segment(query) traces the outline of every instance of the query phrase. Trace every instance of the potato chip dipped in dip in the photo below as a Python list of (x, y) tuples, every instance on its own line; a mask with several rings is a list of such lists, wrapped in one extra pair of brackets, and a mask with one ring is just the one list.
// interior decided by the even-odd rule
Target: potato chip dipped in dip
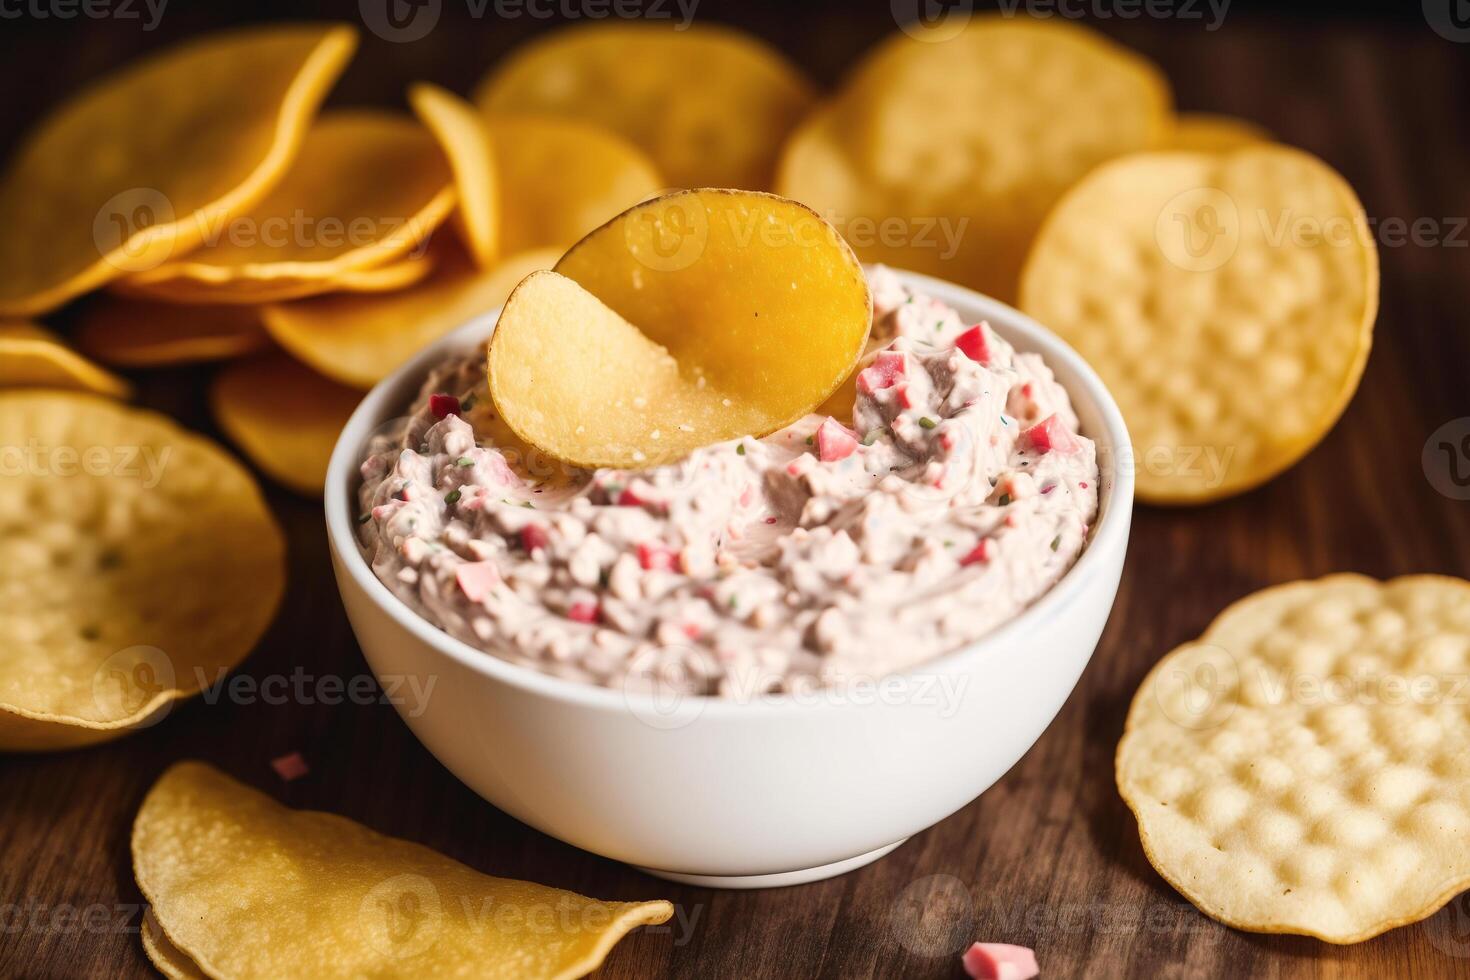
[[(415, 610), (460, 640), (502, 658), (566, 678), (612, 687), (654, 687), (738, 699), (847, 684), (900, 671), (972, 642), (1014, 616), (1051, 587), (1078, 558), (1098, 509), (1098, 472), (1094, 444), (1080, 434), (1067, 394), (1039, 355), (1018, 352), (986, 324), (966, 322), (948, 305), (909, 290), (893, 273), (879, 266), (867, 278), (873, 301), (872, 333), (844, 411), (840, 393), (816, 411), (774, 431), (726, 438), (643, 468), (559, 464), (518, 439), (479, 354), (455, 356), (431, 373), (405, 421), (372, 441), (361, 469), (361, 540), (380, 579)], [(513, 294), (498, 329), (517, 315)], [(814, 389), (812, 409), (830, 393)]]

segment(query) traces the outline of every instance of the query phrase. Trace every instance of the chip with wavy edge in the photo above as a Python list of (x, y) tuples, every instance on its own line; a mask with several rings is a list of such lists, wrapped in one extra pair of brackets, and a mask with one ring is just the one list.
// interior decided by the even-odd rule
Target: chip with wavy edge
[(206, 286), (269, 284), (273, 280), (330, 279), (388, 264), (414, 251), (447, 217), (458, 199), (450, 165), (434, 136), (409, 114), (371, 109), (342, 109), (323, 112), (306, 134), (297, 160), (265, 197), (249, 209), (211, 227), (204, 246), (184, 256), (127, 276), (129, 288), (178, 282)]
[(751, 36), (722, 26), (702, 24), (678, 30), (651, 23), (610, 23), (575, 25), (523, 46), (495, 68), (476, 90), (476, 103), (491, 113), (544, 113), (575, 117), (617, 133), (645, 151), (668, 180), (678, 187), (716, 186), (756, 190), (769, 188), (781, 141), (809, 109), (814, 97), (810, 83), (781, 55)]
[(208, 392), (212, 413), (220, 427), (251, 460), (277, 482), (302, 495), (318, 498), (323, 491), (327, 465), (339, 434), (362, 397), (360, 393), (321, 376), (291, 358), (276, 352), (228, 364), (216, 376)]
[(1363, 941), (1396, 926), (1425, 919), (1470, 883), (1470, 793), (1470, 722), (1459, 689), (1470, 670), (1470, 581), (1441, 576), (1408, 576), (1385, 582), (1346, 574), (1273, 587), (1246, 597), (1223, 611), (1199, 639), (1170, 652), (1149, 672), (1134, 698), (1116, 760), (1117, 787), (1137, 818), (1143, 849), (1159, 873), (1205, 913), (1233, 927), (1259, 932), (1307, 934), (1337, 944)]
[(253, 306), (210, 306), (166, 303), (103, 295), (87, 303), (78, 316), (73, 337), (80, 351), (105, 363), (123, 367), (149, 367), (227, 359), (256, 351), (268, 344), (269, 338), (262, 326), (259, 309)]
[(451, 165), (458, 194), (458, 204), (454, 220), (472, 256), (480, 267), (490, 267), (496, 258), (500, 220), (499, 212), (501, 195), (491, 135), (481, 115), (475, 107), (459, 97), (435, 85), (421, 83), (410, 88), (410, 103), (421, 122), (433, 132)]
[(445, 975), (523, 980), (570, 980), (596, 970), (617, 942), (635, 927), (666, 922), (674, 911), (667, 901), (601, 902), (561, 889), (485, 875), (418, 844), (385, 836), (341, 816), (320, 812), (292, 810), (204, 764), (186, 760), (168, 769), (148, 793), (134, 822), (131, 843), (134, 875), (168, 945), (154, 944), (165, 965), (183, 972), (183, 956), (202, 973), (219, 978), (267, 976), (356, 977), (413, 977)]
[(641, 466), (682, 457), (695, 448), (742, 435), (765, 435), (811, 412), (836, 390), (863, 350), (871, 326), (872, 304), (862, 268), (835, 230), (807, 207), (769, 194), (721, 190), (682, 191), (636, 206), (586, 237), (561, 258), (552, 273), (534, 273), (510, 295), (488, 347), (490, 392), (503, 419), (524, 441), (559, 459), (582, 466)]
[(0, 479), (0, 722), (0, 750), (60, 749), (103, 741), (158, 720), (174, 700), (192, 695), (244, 658), (268, 626), (284, 590), (283, 537), (250, 474), (218, 446), (157, 414), (77, 392), (0, 392), (0, 444), (20, 471)]
[(34, 324), (25, 322), (0, 322), (0, 387), (36, 387), (81, 390), (117, 398), (125, 398), (131, 393), (131, 386), (126, 380), (103, 369), (69, 347), (55, 334)]
[(1107, 383), (1124, 414), (1133, 438), (1139, 498), (1155, 503), (1198, 503), (1242, 492), (1269, 480), (1301, 458), (1329, 432), (1356, 389), (1368, 356), (1378, 301), (1378, 255), (1361, 203), (1345, 180), (1322, 161), (1298, 149), (1268, 144), (1218, 154), (1166, 152), (1133, 155), (1105, 164), (1074, 187), (1050, 214), (1032, 249), (1022, 280), (1020, 307), (1077, 348)]
[(510, 255), (488, 271), (475, 268), (469, 258), (452, 247), (443, 248), (435, 275), (415, 287), (380, 297), (333, 295), (263, 307), (260, 313), (270, 334), (280, 346), (322, 374), (344, 384), (363, 389), (371, 387), (432, 342), (452, 330), (503, 305), (513, 288), (531, 272), (552, 268), (563, 253), (561, 249), (538, 249)]
[(837, 225), (863, 259), (939, 276), (1013, 303), (1025, 251), (1050, 207), (1070, 185), (1103, 160), (1155, 145), (1171, 122), (1171, 93), (1163, 74), (1146, 60), (1085, 27), (1057, 20), (976, 16), (954, 35), (921, 39), (900, 32), (865, 56), (830, 102), (810, 115), (785, 144), (775, 186), (776, 192), (809, 205)]
[(356, 31), (346, 26), (302, 25), (228, 31), (175, 47), (96, 82), (53, 113), (25, 139), (0, 184), (0, 316), (42, 313), (130, 271), (151, 267), (200, 245), (210, 228), (258, 203), (290, 166), (320, 102), (356, 48)]

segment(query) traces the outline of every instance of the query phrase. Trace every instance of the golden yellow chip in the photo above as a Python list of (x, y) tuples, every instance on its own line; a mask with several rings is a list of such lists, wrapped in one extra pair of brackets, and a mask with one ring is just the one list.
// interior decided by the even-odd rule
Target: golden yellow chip
[(384, 297), (330, 296), (265, 307), (262, 314), (268, 330), (278, 344), (325, 376), (358, 388), (369, 388), (436, 339), (473, 319), (501, 306), (517, 283), (534, 271), (551, 268), (563, 253), (557, 249), (541, 249), (511, 255), (490, 271), (477, 270), (466, 256), (445, 248), (436, 275), (415, 288)]
[(1269, 132), (1255, 123), (1228, 116), (1205, 113), (1181, 113), (1176, 117), (1162, 148), (1176, 150), (1207, 152), (1221, 152), (1271, 142), (1272, 138)]
[(746, 34), (709, 24), (675, 31), (652, 23), (594, 23), (567, 29), (520, 48), (483, 82), (475, 95), (480, 106), (493, 113), (548, 113), (576, 117), (614, 131), (644, 150), (668, 180), (678, 187), (716, 186), (756, 190), (769, 188), (781, 141), (812, 105), (813, 92), (807, 80), (779, 54)]
[(145, 911), (140, 928), (140, 937), (145, 953), (156, 969), (170, 980), (206, 980), (205, 976), (189, 958), (169, 941), (151, 908)]
[(1300, 459), (1328, 432), (1356, 390), (1368, 354), (1378, 298), (1378, 256), (1359, 201), (1344, 180), (1320, 160), (1298, 150), (1268, 144), (1224, 154), (1158, 153), (1136, 155), (1103, 166), (1086, 178), (1057, 206), (1038, 238), (1023, 277), (1021, 307), (1067, 340), (1097, 369), (1122, 408), (1133, 439), (1139, 498), (1159, 503), (1191, 503), (1235, 494), (1262, 483)]
[(352, 28), (298, 25), (230, 31), (185, 44), (101, 80), (56, 110), (25, 140), (0, 183), (0, 315), (25, 316), (44, 312), (127, 272), (149, 268), (197, 246), (214, 226), (259, 202), (291, 164), (319, 103), (357, 46)]
[(488, 347), (490, 392), (504, 421), (525, 441), (561, 460), (584, 466), (639, 466), (683, 456), (696, 447), (747, 434), (764, 435), (796, 420), (823, 402), (845, 378), (863, 349), (871, 323), (871, 301), (861, 267), (833, 228), (805, 207), (764, 193), (704, 190), (675, 193), (633, 208), (577, 244), (557, 264), (555, 273), (535, 273), (512, 292)]
[(127, 398), (132, 388), (127, 381), (101, 368), (70, 348), (56, 335), (34, 324), (23, 322), (0, 322), (0, 387), (26, 387), (57, 388), (89, 391), (116, 398)]
[(1165, 78), (1148, 62), (1084, 27), (1057, 20), (993, 17), (973, 17), (964, 29), (942, 39), (924, 40), (900, 33), (865, 58), (832, 104), (813, 114), (791, 138), (782, 156), (776, 192), (810, 205), (834, 223), (864, 259), (936, 275), (1013, 302), (1025, 253), (1045, 214), (1067, 188), (1103, 160), (1155, 145), (1171, 122), (1171, 96)]
[(361, 393), (330, 381), (282, 354), (268, 354), (229, 364), (216, 376), (210, 390), (211, 410), (222, 431), (262, 470), (279, 483), (303, 495), (315, 497), (322, 495), (328, 462), (340, 432), (361, 399)]
[(550, 247), (564, 250), (594, 229), (635, 204), (660, 192), (664, 183), (647, 157), (630, 143), (594, 125), (576, 120), (549, 116), (496, 115), (490, 119), (501, 186), (502, 246), (507, 254)]
[(200, 762), (181, 762), (167, 770), (146, 796), (134, 823), (131, 842), (134, 875), (168, 945), (153, 944), (163, 962), (182, 972), (184, 956), (201, 972), (215, 978), (294, 976), (319, 978), (456, 976), (529, 980), (581, 977), (598, 968), (616, 943), (634, 928), (666, 922), (674, 912), (668, 901), (601, 902), (564, 890), (483, 874), (416, 843), (384, 836), (333, 813), (291, 810)]
[(217, 681), (248, 653), (271, 621), (284, 588), (283, 538), (250, 475), (214, 443), (181, 429), (167, 418), (89, 395), (31, 391), (0, 394), (0, 509), (7, 523), (0, 541), (0, 750), (57, 749), (104, 741), (160, 719), (172, 702)]
[(449, 163), (432, 134), (410, 116), (381, 110), (355, 109), (324, 112), (306, 134), (298, 159), (271, 192), (252, 208), (212, 227), (202, 249), (130, 276), (126, 280), (130, 288), (176, 284), (187, 287), (267, 286), (277, 280), (331, 280), (381, 266), (414, 252), (453, 209), (457, 196)]
[(1311, 935), (1335, 943), (1359, 942), (1394, 927), (1426, 918), (1470, 884), (1470, 720), (1462, 692), (1470, 672), (1470, 583), (1445, 576), (1410, 576), (1383, 583), (1354, 574), (1269, 588), (1227, 608), (1198, 640), (1167, 654), (1146, 678), (1134, 699), (1115, 764), (1119, 789), (1138, 819), (1143, 848), (1159, 873), (1206, 914), (1241, 929)]
[(482, 116), (476, 108), (450, 92), (431, 84), (417, 84), (410, 90), (410, 101), (420, 120), (434, 133), (451, 165), (458, 194), (457, 224), (476, 264), (488, 269), (496, 259), (500, 192), (491, 137)]
[(427, 243), (421, 243), (411, 254), (387, 264), (361, 269), (339, 272), (330, 277), (277, 277), (261, 280), (243, 280), (215, 283), (179, 278), (154, 282), (125, 279), (116, 281), (108, 290), (114, 294), (153, 302), (195, 305), (255, 305), (271, 302), (281, 302), (332, 293), (381, 293), (402, 290), (425, 279), (433, 269), (433, 261)]
[(74, 338), (80, 350), (102, 362), (123, 367), (150, 367), (226, 359), (250, 353), (267, 345), (269, 339), (262, 326), (259, 309), (248, 306), (210, 306), (161, 303), (104, 295), (88, 303), (79, 316)]

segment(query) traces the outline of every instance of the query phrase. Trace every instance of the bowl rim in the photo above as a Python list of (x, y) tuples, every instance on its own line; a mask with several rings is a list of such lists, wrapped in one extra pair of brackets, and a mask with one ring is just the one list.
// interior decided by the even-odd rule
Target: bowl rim
[[(325, 482), (324, 503), (328, 542), (341, 573), (347, 574), (369, 600), (431, 650), (475, 672), (534, 695), (593, 708), (656, 713), (668, 710), (655, 695), (559, 677), (500, 657), (459, 640), (420, 615), (378, 579), (358, 544), (349, 504), (355, 505), (361, 450), (368, 436), (416, 393), (430, 369), (451, 352), (482, 341), (492, 329), (501, 309), (496, 307), (440, 337), (375, 385), (363, 398), (339, 434), (330, 459)], [(894, 673), (896, 677), (960, 672), (1064, 608), (1091, 584), (1106, 581), (1093, 571), (1115, 554), (1125, 554), (1135, 490), (1131, 440), (1120, 409), (1097, 373), (1070, 345), (1021, 311), (972, 289), (915, 272), (889, 267), (904, 284), (953, 306), (969, 307), (1020, 350), (1038, 352), (1053, 370), (1063, 366), (1073, 380), (1064, 385), (1075, 406), (1083, 399), (1093, 407), (1101, 422), (1101, 431), (1087, 433), (1115, 461), (1110, 469), (1100, 467), (1099, 517), (1079, 558), (1053, 586), (1015, 616), (972, 643)], [(844, 699), (799, 699), (787, 694), (768, 694), (745, 700), (708, 695), (690, 696), (703, 713), (750, 715), (846, 705)]]

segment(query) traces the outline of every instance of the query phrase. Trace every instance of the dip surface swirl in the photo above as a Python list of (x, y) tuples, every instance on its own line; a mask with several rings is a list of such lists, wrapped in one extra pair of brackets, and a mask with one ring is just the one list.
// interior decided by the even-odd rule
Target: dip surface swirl
[(1082, 551), (1097, 510), (1098, 466), (1093, 442), (1079, 434), (1069, 398), (1039, 355), (1017, 352), (986, 325), (965, 323), (951, 307), (907, 289), (890, 271), (877, 267), (870, 276), (876, 314), (869, 352), (859, 366), (851, 420), (813, 415), (762, 439), (747, 437), (705, 447), (675, 462), (639, 470), (570, 470), (538, 463), (498, 420), (486, 386), (483, 351), (450, 359), (431, 374), (408, 416), (371, 441), (362, 468), (360, 541), (378, 577), (415, 611), (460, 640), (505, 660), (595, 685), (746, 699), (875, 680), (955, 650), (1005, 623), (1055, 584)]

